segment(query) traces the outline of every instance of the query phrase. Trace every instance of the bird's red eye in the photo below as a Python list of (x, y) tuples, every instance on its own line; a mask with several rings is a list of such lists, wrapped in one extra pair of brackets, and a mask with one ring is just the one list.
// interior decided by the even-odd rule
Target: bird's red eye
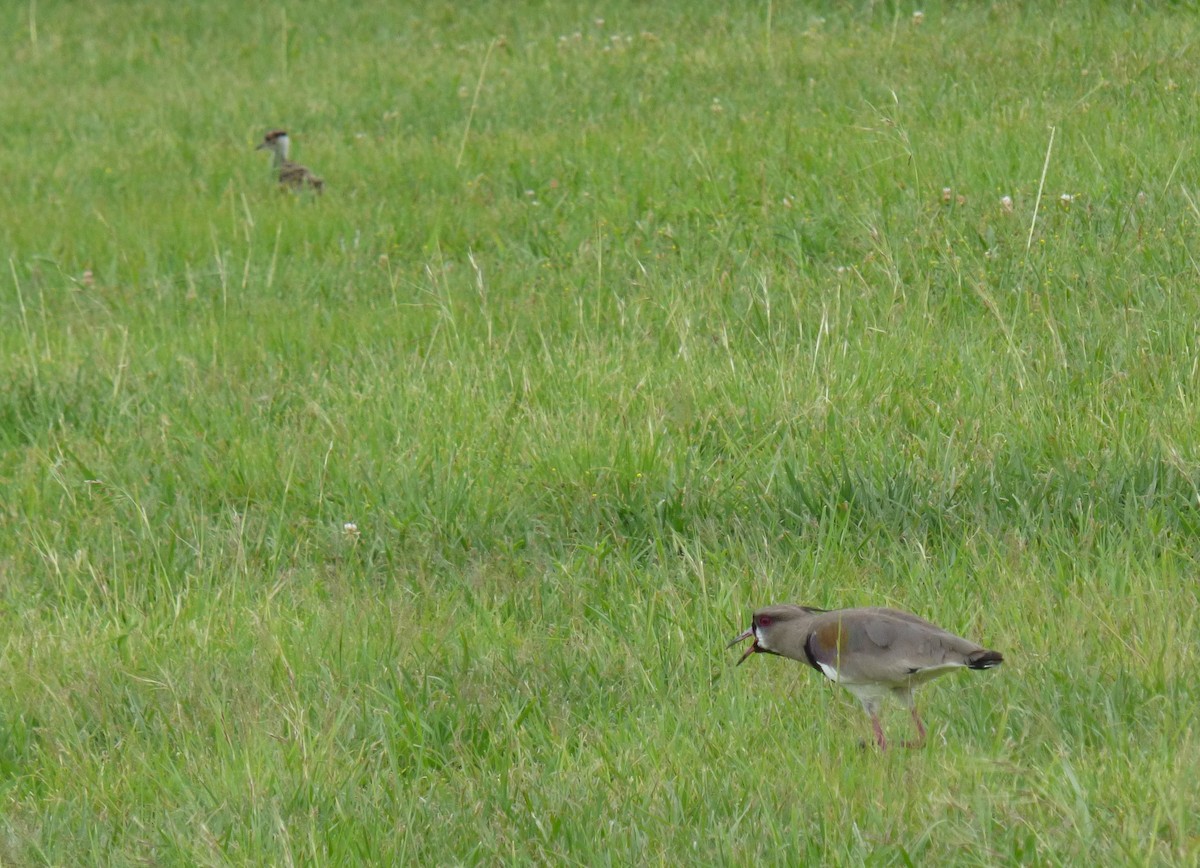
[(770, 616), (762, 615), (758, 617), (758, 627), (765, 627), (770, 626), (772, 620)]

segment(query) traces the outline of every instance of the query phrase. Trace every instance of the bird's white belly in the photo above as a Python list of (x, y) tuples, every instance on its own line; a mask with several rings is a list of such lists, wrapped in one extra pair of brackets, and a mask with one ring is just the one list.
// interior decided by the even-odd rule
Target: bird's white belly
[(839, 682), (840, 680), (838, 670), (832, 666), (818, 661), (818, 664), (821, 670), (826, 676), (826, 677), (835, 682)]
[[(964, 664), (952, 662), (922, 668), (903, 677), (895, 682), (895, 686), (921, 684), (933, 678), (953, 670), (963, 668)], [(829, 679), (844, 685), (856, 683), (840, 674), (836, 668), (825, 663), (817, 661), (819, 668)]]

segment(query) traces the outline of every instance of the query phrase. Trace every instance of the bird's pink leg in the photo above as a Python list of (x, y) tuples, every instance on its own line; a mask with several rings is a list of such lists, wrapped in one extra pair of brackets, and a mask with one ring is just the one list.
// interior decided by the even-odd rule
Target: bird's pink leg
[(871, 713), (871, 719), (877, 743), (881, 751), (887, 750), (887, 742), (884, 735), (880, 719), (877, 714)]
[(917, 730), (918, 736), (916, 742), (905, 742), (905, 747), (914, 748), (920, 748), (924, 746), (926, 739), (926, 730), (920, 717), (915, 704), (911, 709), (911, 714)]

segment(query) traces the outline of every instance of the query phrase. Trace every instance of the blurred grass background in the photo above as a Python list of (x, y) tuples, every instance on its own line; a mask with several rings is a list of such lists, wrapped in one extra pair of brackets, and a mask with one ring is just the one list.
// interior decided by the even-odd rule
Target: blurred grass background
[[(1200, 854), (1196, 664), (1200, 467), (1197, 458), (1197, 25), (1193, 4), (935, 3), (917, 10), (897, 4), (536, 3), (320, 4), (33, 2), (9, 7), (0, 41), (0, 163), (7, 168), (0, 227), (8, 274), (0, 294), (0, 528), (5, 678), (0, 684), (0, 855), (12, 863), (346, 864), (351, 862), (1193, 864)], [(905, 607), (1006, 653), (1003, 670), (943, 682), (923, 695), (933, 743), (922, 753), (860, 751), (868, 727), (854, 701), (801, 667), (763, 659), (734, 672), (723, 646), (757, 606), (775, 601)], [(282, 195), (255, 143), (276, 125), (291, 131), (294, 156), (327, 180), (324, 197)]]

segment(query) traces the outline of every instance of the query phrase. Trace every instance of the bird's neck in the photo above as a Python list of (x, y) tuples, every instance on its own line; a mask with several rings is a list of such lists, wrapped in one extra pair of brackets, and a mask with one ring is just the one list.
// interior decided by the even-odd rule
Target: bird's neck
[(274, 163), (277, 168), (283, 166), (288, 162), (289, 142), (286, 137), (282, 137), (273, 142)]

